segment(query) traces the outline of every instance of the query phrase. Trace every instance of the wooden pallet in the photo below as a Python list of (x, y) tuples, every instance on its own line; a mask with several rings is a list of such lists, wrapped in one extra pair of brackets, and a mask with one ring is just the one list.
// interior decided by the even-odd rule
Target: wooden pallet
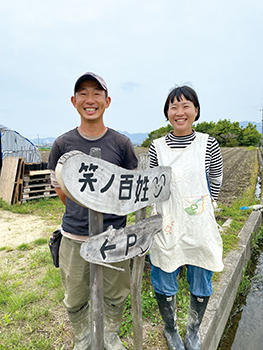
[(24, 165), (24, 157), (4, 157), (3, 164), (1, 172), (0, 181), (0, 197), (6, 202), (10, 205), (12, 204), (19, 203), (21, 199), (23, 187)]
[(32, 197), (37, 196), (46, 196), (44, 197), (51, 195), (55, 193), (55, 189), (52, 188), (50, 184), (49, 186), (44, 186), (44, 189), (43, 186), (40, 188), (33, 187), (29, 188), (27, 188), (23, 191), (22, 198), (23, 199)]
[(24, 177), (23, 188), (23, 190), (21, 202), (42, 198), (46, 198), (53, 197), (57, 196), (55, 190), (51, 185), (50, 175), (50, 171), (51, 170), (48, 169), (44, 170), (36, 170), (27, 172)]
[(25, 164), (24, 162), (24, 158), (19, 158), (18, 166), (17, 171), (15, 183), (13, 196), (12, 200), (12, 204), (19, 203), (21, 202), (22, 195), (23, 189), (23, 180)]
[(23, 194), (23, 198), (21, 200), (22, 203), (27, 201), (30, 200), (34, 200), (42, 198), (47, 198), (56, 197), (57, 195), (55, 191), (53, 193), (50, 191), (46, 191), (48, 192), (39, 193), (35, 193), (31, 195), (27, 195)]
[(41, 192), (47, 190), (47, 191), (52, 189), (52, 187), (50, 183), (37, 183), (39, 184), (25, 185), (24, 184), (23, 193), (24, 193)]
[[(24, 176), (24, 186), (31, 186), (35, 184), (49, 184), (51, 183), (50, 178), (50, 171), (48, 170), (40, 170), (38, 174), (38, 171), (32, 171), (25, 175)], [(34, 174), (31, 174), (32, 173)]]

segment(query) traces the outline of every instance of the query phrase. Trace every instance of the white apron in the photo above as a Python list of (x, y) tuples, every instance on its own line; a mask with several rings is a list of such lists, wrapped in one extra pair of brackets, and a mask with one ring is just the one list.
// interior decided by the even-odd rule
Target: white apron
[(222, 241), (214, 215), (211, 199), (207, 183), (205, 168), (205, 158), (208, 134), (196, 133), (196, 137), (192, 144), (183, 149), (172, 149), (165, 143), (165, 137), (155, 140), (154, 143), (157, 154), (159, 165), (172, 166), (172, 172), (170, 187), (171, 191), (170, 199), (157, 205), (157, 211), (163, 216), (163, 230), (155, 236), (150, 252), (150, 256), (152, 264), (160, 268), (166, 272), (173, 272), (179, 267), (187, 264), (201, 267), (213, 271), (223, 271), (222, 252)]

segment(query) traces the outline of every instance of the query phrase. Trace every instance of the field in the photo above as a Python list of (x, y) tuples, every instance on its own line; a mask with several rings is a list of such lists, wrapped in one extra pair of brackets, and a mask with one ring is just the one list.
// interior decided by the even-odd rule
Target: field
[[(243, 148), (235, 147), (233, 148), (221, 148), (221, 152), (223, 159), (223, 181), (218, 201), (219, 204), (223, 204), (229, 206), (237, 198), (241, 196), (244, 191), (249, 185), (252, 171), (257, 160), (257, 150), (251, 150), (248, 148)], [(136, 152), (137, 156), (141, 153), (147, 153), (147, 149), (137, 147)]]
[(219, 204), (230, 205), (237, 198), (241, 196), (244, 191), (249, 185), (252, 171), (257, 160), (257, 150), (250, 150), (247, 148), (222, 148), (221, 151), (223, 159), (223, 181), (218, 201)]
[[(7, 314), (0, 311), (0, 344), (2, 343), (1, 338), (5, 339), (5, 332), (25, 332), (29, 340), (22, 346), (24, 339), (18, 347), (11, 345), (0, 349), (34, 349), (67, 350), (72, 349), (72, 332), (62, 303), (63, 291), (58, 282), (58, 287), (50, 286), (46, 278), (46, 273), (54, 273), (58, 275), (58, 271), (50, 265), (50, 258), (47, 253), (46, 245), (38, 247), (34, 242), (38, 239), (47, 239), (52, 231), (57, 228), (57, 218), (53, 218), (51, 213), (47, 213), (45, 217), (38, 215), (29, 215), (17, 214), (0, 209), (0, 251), (0, 268), (6, 281), (4, 287), (8, 294), (13, 284), (12, 280), (17, 273), (28, 277), (23, 279), (22, 287), (19, 283), (15, 288), (25, 288), (25, 296), (32, 298), (32, 305), (39, 298), (38, 304), (43, 298), (43, 305), (41, 305), (41, 314), (34, 315), (25, 320), (24, 311), (29, 306), (23, 306), (23, 299), (20, 306), (14, 306), (13, 314)], [(244, 148), (223, 148), (222, 152), (224, 167), (224, 177), (218, 203), (229, 207), (237, 198), (241, 197), (250, 184), (251, 175), (257, 161), (257, 151)], [(146, 320), (143, 325), (145, 343), (143, 349), (168, 349), (162, 334), (162, 325), (159, 319), (154, 326)], [(40, 339), (52, 339), (50, 346), (42, 347), (36, 344), (36, 336)], [(55, 308), (50, 310), (49, 303), (44, 305), (46, 300), (52, 300), (59, 299)], [(123, 337), (130, 349), (131, 337)], [(136, 148), (137, 155), (148, 150)], [(0, 304), (5, 304), (3, 295)], [(29, 278), (26, 270), (30, 271)], [(37, 296), (35, 290), (40, 294)]]

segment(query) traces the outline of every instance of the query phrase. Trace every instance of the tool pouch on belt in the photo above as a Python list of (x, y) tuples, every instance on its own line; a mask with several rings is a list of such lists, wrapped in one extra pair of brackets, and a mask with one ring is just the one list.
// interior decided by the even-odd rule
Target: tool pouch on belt
[(62, 235), (61, 230), (59, 229), (55, 231), (54, 231), (51, 236), (49, 242), (49, 246), (53, 262), (56, 268), (60, 267), (59, 266), (59, 249), (61, 241)]

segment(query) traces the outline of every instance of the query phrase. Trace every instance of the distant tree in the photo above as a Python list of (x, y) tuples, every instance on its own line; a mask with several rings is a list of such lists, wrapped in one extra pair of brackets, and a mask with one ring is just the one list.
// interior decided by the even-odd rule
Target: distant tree
[(253, 123), (248, 123), (248, 125), (243, 129), (238, 138), (240, 146), (256, 146), (260, 143), (262, 138), (260, 133), (258, 132), (257, 127), (258, 126), (251, 124)]
[(207, 123), (209, 122), (204, 122), (200, 123), (195, 126), (195, 130), (199, 132), (206, 133), (215, 138), (218, 142), (220, 146), (224, 146), (231, 145), (231, 147), (238, 146), (238, 142), (237, 139), (241, 131), (241, 129), (238, 122), (231, 123), (230, 120), (226, 120), (221, 120), (220, 119), (218, 123), (213, 122)]
[(208, 133), (209, 135), (210, 130), (213, 130), (215, 128), (216, 124), (217, 123), (211, 122), (203, 122), (201, 123), (196, 124), (198, 125), (193, 125), (193, 128), (198, 132), (204, 133)]
[[(225, 120), (219, 120), (217, 123), (213, 122), (205, 122), (199, 123), (193, 127), (197, 132), (206, 133), (215, 138), (218, 142), (221, 147), (227, 147), (250, 146), (257, 146), (261, 141), (261, 134), (257, 130), (257, 126), (250, 123), (244, 129), (240, 126), (239, 122), (235, 122), (231, 123), (230, 120), (223, 119)], [(149, 147), (153, 140), (161, 137), (173, 130), (172, 126), (169, 123), (167, 126), (151, 132), (146, 140), (142, 143), (141, 147)]]
[(154, 139), (155, 139), (159, 138), (169, 133), (173, 128), (169, 123), (166, 127), (162, 127), (157, 130), (153, 131), (149, 134), (148, 133), (148, 138), (145, 140), (143, 142), (141, 146), (142, 147), (149, 147)]
[(229, 133), (238, 135), (240, 133), (241, 129), (239, 122), (233, 122), (232, 124), (230, 120), (223, 119), (225, 120), (219, 120), (216, 125), (216, 127), (221, 134), (227, 134)]
[(219, 120), (214, 130), (209, 134), (212, 136), (216, 138), (219, 143), (220, 147), (224, 147), (231, 144), (238, 145), (238, 141), (237, 143), (236, 141), (242, 130), (238, 122), (231, 123), (230, 120), (223, 119), (225, 120)]
[(238, 141), (236, 137), (231, 138), (230, 136), (227, 141), (225, 146), (228, 147), (236, 147), (240, 146)]

